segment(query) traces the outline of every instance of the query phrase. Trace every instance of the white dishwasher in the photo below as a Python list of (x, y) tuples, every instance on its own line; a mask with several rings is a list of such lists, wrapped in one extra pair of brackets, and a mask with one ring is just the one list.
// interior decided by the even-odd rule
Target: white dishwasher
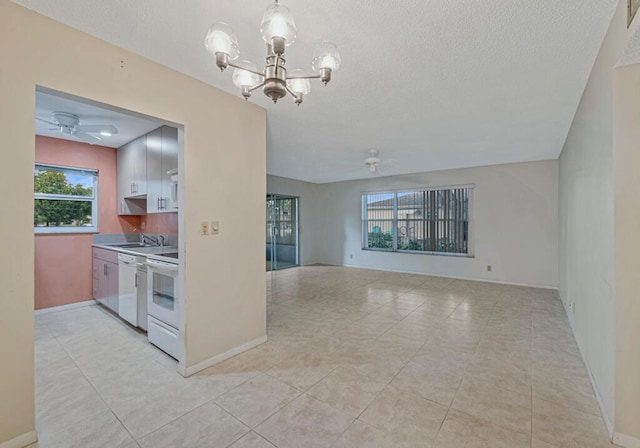
[(118, 280), (118, 301), (119, 305), (118, 312), (119, 316), (134, 326), (138, 326), (137, 311), (138, 307), (136, 281), (137, 265), (137, 256), (119, 253), (118, 258), (119, 275)]

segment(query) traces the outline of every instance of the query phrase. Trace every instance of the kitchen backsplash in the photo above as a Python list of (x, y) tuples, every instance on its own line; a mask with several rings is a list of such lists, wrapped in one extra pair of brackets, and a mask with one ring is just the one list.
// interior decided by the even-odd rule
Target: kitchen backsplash
[[(93, 236), (93, 243), (98, 244), (114, 244), (128, 242), (138, 242), (140, 239), (140, 232), (150, 236), (156, 236), (161, 235), (165, 237), (165, 245), (178, 246), (178, 213), (162, 213), (160, 214), (152, 214), (138, 217), (140, 220), (140, 225), (131, 229), (133, 233), (97, 234)], [(144, 230), (142, 230), (142, 223), (144, 223)]]
[(141, 217), (141, 221), (146, 224), (142, 233), (169, 235), (178, 235), (178, 212), (175, 213), (165, 213), (151, 214)]

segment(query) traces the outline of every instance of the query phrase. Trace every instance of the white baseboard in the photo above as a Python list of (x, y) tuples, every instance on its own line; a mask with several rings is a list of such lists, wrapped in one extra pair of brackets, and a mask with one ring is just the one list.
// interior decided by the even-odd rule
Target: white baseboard
[(244, 352), (264, 343), (267, 341), (267, 334), (261, 337), (243, 344), (206, 360), (189, 367), (179, 366), (179, 373), (186, 377), (188, 377), (194, 374)]
[(622, 447), (627, 448), (640, 448), (640, 439), (630, 436), (616, 432), (615, 432), (613, 436), (613, 443)]
[[(560, 298), (563, 307), (571, 328), (574, 339), (578, 347), (582, 359), (590, 379), (600, 411), (602, 417), (604, 421), (610, 440), (614, 440), (615, 436), (612, 422), (605, 408), (598, 388), (591, 370), (584, 356), (584, 352), (577, 337), (575, 329), (575, 323), (572, 315), (567, 308), (564, 301)], [(638, 447), (640, 448), (640, 445), (622, 445), (620, 446)]]
[(64, 311), (74, 309), (81, 308), (94, 305), (97, 303), (95, 300), (90, 300), (86, 301), (69, 304), (53, 307), (35, 310), (35, 315), (47, 314), (50, 313)]
[(10, 440), (0, 443), (0, 448), (22, 448), (37, 442), (37, 434), (35, 430), (21, 435)]
[(329, 265), (332, 266), (340, 266), (352, 268), (374, 270), (388, 272), (392, 272), (412, 274), (459, 280), (473, 281), (486, 283), (490, 283), (515, 286), (544, 289), (556, 290), (560, 289), (556, 286), (538, 285), (534, 285), (522, 283), (502, 281), (489, 279), (460, 276), (454, 276), (450, 275), (429, 273), (416, 271), (387, 268), (376, 267), (352, 264), (343, 264), (341, 265)]

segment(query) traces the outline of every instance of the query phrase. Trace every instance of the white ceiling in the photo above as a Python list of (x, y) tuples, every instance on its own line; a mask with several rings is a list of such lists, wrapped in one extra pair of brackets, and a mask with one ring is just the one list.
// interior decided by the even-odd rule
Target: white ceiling
[[(268, 109), (268, 173), (316, 182), (364, 178), (371, 175), (363, 162), (371, 148), (380, 150), (382, 175), (555, 158), (559, 155), (596, 56), (618, 0), (474, 0), (459, 2), (436, 0), (322, 0), (293, 0), (289, 2), (298, 28), (298, 41), (287, 49), (288, 67), (309, 69), (314, 43), (323, 38), (336, 42), (341, 50), (343, 67), (326, 88), (318, 84), (298, 109), (289, 100), (273, 105), (257, 91), (252, 100)], [(230, 73), (220, 73), (202, 43), (211, 22), (224, 20), (234, 28), (240, 42), (241, 58), (261, 64), (265, 52), (258, 29), (267, 0), (191, 0), (185, 3), (173, 0), (136, 1), (124, 0), (13, 0), (46, 15), (237, 95)]]
[[(36, 96), (36, 117), (46, 120), (51, 121), (53, 112), (65, 112), (77, 115), (81, 125), (113, 125), (118, 129), (118, 133), (110, 137), (98, 136), (101, 140), (94, 143), (103, 146), (117, 148), (161, 126), (161, 123), (104, 107), (101, 107), (74, 99), (37, 91)], [(37, 135), (57, 138), (74, 141), (81, 141), (80, 139), (69, 135), (62, 134), (57, 130), (51, 130), (52, 126), (35, 119), (35, 129)]]

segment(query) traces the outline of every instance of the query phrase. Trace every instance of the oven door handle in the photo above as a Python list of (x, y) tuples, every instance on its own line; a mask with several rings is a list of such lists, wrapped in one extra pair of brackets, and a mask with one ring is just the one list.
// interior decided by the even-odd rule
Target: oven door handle
[(155, 270), (160, 271), (176, 274), (179, 268), (178, 265), (160, 262), (149, 259), (147, 259), (147, 263), (148, 267)]

